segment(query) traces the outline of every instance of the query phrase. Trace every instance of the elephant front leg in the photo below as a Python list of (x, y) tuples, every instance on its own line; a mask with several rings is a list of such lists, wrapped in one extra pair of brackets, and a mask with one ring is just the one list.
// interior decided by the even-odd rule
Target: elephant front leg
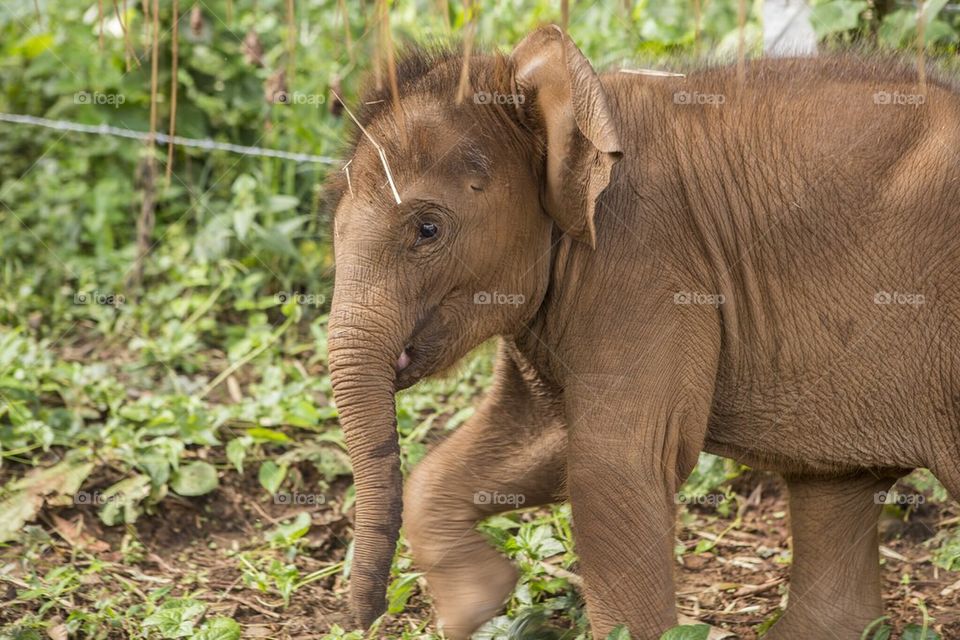
[(892, 487), (894, 479), (865, 474), (843, 478), (788, 478), (793, 549), (787, 610), (765, 638), (772, 640), (805, 640), (816, 637), (857, 640), (869, 623), (883, 615), (877, 524), (882, 505), (876, 496)]
[(562, 420), (542, 400), (531, 395), (511, 359), (501, 356), (496, 386), (485, 399), (477, 413), (434, 450), (414, 470), (405, 488), (404, 528), (417, 567), (425, 572), (440, 623), (448, 639), (468, 638), (471, 633), (497, 613), (515, 586), (518, 574), (512, 564), (473, 529), (479, 520), (500, 512), (562, 500), (562, 480), (564, 472), (567, 438)]
[[(662, 380), (637, 381), (633, 375), (612, 380), (592, 379), (576, 391), (570, 401), (570, 440), (568, 470), (568, 489), (572, 506), (573, 529), (593, 636), (604, 639), (613, 628), (624, 624), (636, 640), (655, 640), (677, 623), (674, 580), (675, 493), (696, 462), (706, 429), (708, 404), (707, 400), (681, 408), (667, 391), (658, 388)], [(631, 386), (625, 389), (617, 380), (627, 380)]]

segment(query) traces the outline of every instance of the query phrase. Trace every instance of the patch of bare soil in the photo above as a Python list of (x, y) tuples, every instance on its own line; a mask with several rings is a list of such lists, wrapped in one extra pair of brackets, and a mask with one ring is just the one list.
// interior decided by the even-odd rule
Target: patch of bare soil
[[(759, 636), (760, 621), (773, 621), (786, 603), (789, 554), (789, 522), (785, 484), (775, 475), (749, 474), (736, 481), (737, 492), (747, 498), (747, 506), (742, 512), (742, 523), (734, 529), (728, 529), (732, 519), (719, 517), (712, 509), (690, 510), (693, 521), (684, 523), (679, 536), (688, 549), (695, 550), (698, 544), (715, 543), (710, 551), (685, 554), (678, 576), (678, 605), (681, 611), (700, 620), (734, 632), (744, 640), (753, 640)], [(957, 522), (955, 504), (935, 506), (926, 504), (903, 520), (887, 514), (881, 520), (881, 555), (885, 611), (897, 632), (909, 623), (920, 623), (923, 619), (916, 600), (920, 598), (935, 621), (932, 627), (945, 640), (960, 640), (960, 573), (944, 571), (933, 565), (930, 552), (923, 543), (933, 537), (938, 528)]]
[[(57, 565), (89, 566), (92, 559), (104, 563), (105, 570), (91, 579), (90, 594), (72, 593), (72, 598), (104, 598), (110, 592), (127, 595), (132, 587), (143, 595), (160, 587), (172, 587), (171, 595), (192, 594), (208, 604), (208, 614), (232, 616), (244, 626), (244, 637), (311, 639), (321, 637), (335, 624), (350, 629), (345, 583), (339, 573), (298, 588), (285, 608), (281, 599), (245, 585), (236, 552), (263, 547), (263, 532), (302, 511), (310, 511), (313, 524), (298, 564), (302, 576), (343, 560), (351, 534), (351, 523), (341, 507), (348, 482), (330, 487), (323, 505), (283, 505), (267, 496), (251, 473), (243, 477), (229, 472), (216, 493), (189, 500), (173, 496), (164, 500), (153, 514), (144, 514), (133, 526), (107, 527), (100, 524), (95, 507), (84, 505), (44, 511), (40, 524), (52, 535), (53, 544), (40, 546), (41, 552), (16, 545), (0, 550), (7, 603), (24, 587), (28, 565), (41, 574)], [(774, 619), (785, 600), (789, 541), (785, 488), (775, 476), (752, 474), (738, 480), (735, 489), (746, 501), (739, 526), (730, 527), (737, 513), (720, 515), (714, 506), (690, 507), (678, 530), (678, 541), (688, 548), (677, 571), (680, 612), (731, 631), (745, 640), (757, 639), (759, 622)], [(924, 505), (906, 521), (882, 522), (884, 594), (889, 615), (897, 627), (921, 619), (915, 600), (922, 597), (943, 639), (960, 639), (960, 574), (941, 571), (932, 564), (929, 550), (923, 544), (942, 526), (957, 521), (955, 506)], [(420, 587), (410, 601), (404, 614), (389, 621), (379, 635), (392, 638), (430, 616), (429, 600)], [(0, 608), (0, 625), (15, 623), (29, 611), (37, 611), (41, 603), (16, 601)], [(301, 468), (303, 486), (312, 486), (311, 469)], [(126, 637), (120, 629), (114, 637)]]

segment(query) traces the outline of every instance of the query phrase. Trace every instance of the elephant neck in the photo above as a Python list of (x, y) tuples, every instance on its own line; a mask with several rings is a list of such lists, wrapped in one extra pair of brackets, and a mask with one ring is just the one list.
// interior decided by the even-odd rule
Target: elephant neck
[(557, 389), (562, 387), (561, 383), (564, 366), (559, 354), (563, 335), (564, 316), (561, 308), (562, 292), (566, 290), (571, 276), (571, 254), (577, 243), (554, 226), (551, 247), (549, 281), (540, 305), (532, 317), (516, 335), (504, 337), (515, 348), (517, 353), (537, 376), (542, 384)]

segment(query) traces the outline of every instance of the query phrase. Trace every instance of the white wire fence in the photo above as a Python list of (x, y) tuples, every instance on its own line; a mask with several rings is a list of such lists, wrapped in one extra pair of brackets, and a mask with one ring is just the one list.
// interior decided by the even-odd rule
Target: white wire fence
[[(303, 163), (339, 164), (340, 160), (332, 157), (285, 151), (259, 147), (241, 145), (209, 139), (199, 139), (168, 135), (158, 132), (152, 136), (158, 144), (164, 145), (172, 143), (176, 146), (222, 151), (243, 155), (274, 158)], [(0, 121), (15, 124), (42, 127), (61, 131), (110, 136), (145, 141), (151, 138), (151, 133), (102, 124), (98, 125), (89, 125), (63, 120), (50, 119), (41, 117), (0, 112)]]

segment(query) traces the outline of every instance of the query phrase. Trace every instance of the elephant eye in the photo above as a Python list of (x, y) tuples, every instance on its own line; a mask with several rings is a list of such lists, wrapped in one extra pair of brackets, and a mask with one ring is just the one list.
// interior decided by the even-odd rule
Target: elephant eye
[(439, 231), (439, 227), (434, 222), (421, 222), (418, 226), (418, 232), (417, 245), (422, 244), (431, 240), (436, 237)]

